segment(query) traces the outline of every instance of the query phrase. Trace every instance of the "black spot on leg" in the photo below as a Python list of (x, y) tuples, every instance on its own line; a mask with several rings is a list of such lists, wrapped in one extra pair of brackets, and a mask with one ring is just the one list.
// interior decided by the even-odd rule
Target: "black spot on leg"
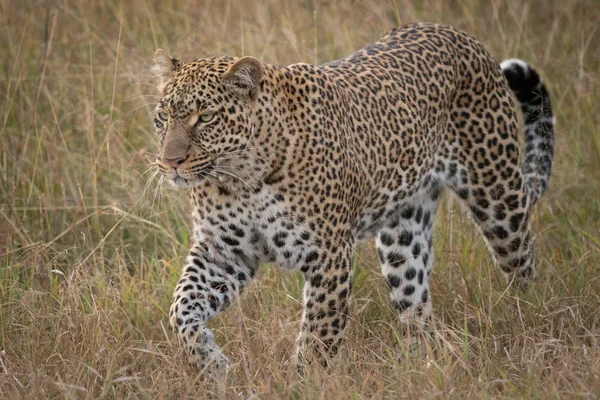
[(510, 243), (509, 248), (512, 252), (515, 252), (519, 250), (521, 243), (521, 239), (517, 237)]
[(524, 215), (524, 213), (517, 213), (510, 217), (510, 227), (512, 232), (516, 232), (519, 228), (523, 219)]
[(223, 236), (220, 238), (224, 241), (223, 242), (230, 246), (237, 246), (241, 243), (238, 240), (233, 238), (229, 236)]
[(424, 309), (423, 304), (418, 304), (416, 308), (416, 314), (419, 318), (423, 316)]
[(388, 263), (393, 267), (396, 268), (400, 267), (400, 266), (406, 262), (406, 258), (401, 254), (394, 252), (390, 252), (387, 256)]
[(401, 299), (403, 300), (395, 300), (392, 302), (395, 308), (400, 312), (402, 312), (409, 308), (412, 304), (411, 302), (405, 299)]
[(523, 278), (531, 278), (533, 275), (533, 271), (531, 267), (526, 267), (528, 268), (524, 268), (520, 273), (520, 276)]
[(500, 220), (501, 221), (505, 219), (506, 217), (506, 212), (505, 214), (506, 206), (502, 203), (500, 203), (494, 206), (494, 216), (496, 220)]
[(498, 256), (500, 257), (504, 257), (508, 255), (508, 254), (507, 250), (503, 247), (498, 245), (498, 246), (495, 247), (495, 250)]
[(404, 275), (406, 279), (410, 281), (410, 280), (414, 279), (417, 274), (416, 269), (411, 267), (406, 270)]
[(499, 239), (503, 240), (507, 238), (509, 234), (508, 233), (502, 226), (494, 226), (492, 230), (492, 234), (487, 236), (491, 236), (493, 237), (494, 235)]
[(348, 272), (344, 272), (340, 275), (339, 282), (341, 284), (343, 284), (348, 280), (349, 276)]
[(398, 239), (399, 244), (402, 246), (410, 246), (411, 243), (413, 239), (413, 235), (412, 232), (407, 231), (403, 231), (400, 235)]
[(415, 221), (418, 223), (420, 223), (423, 215), (423, 211), (421, 207), (419, 207), (415, 215)]
[(247, 280), (247, 279), (246, 275), (242, 272), (238, 272), (236, 276), (237, 280), (241, 282), (243, 282)]
[(441, 192), (438, 186), (437, 185), (431, 189), (430, 192), (431, 199), (432, 201), (436, 201), (439, 197)]
[(516, 195), (509, 195), (504, 198), (504, 202), (505, 202), (509, 210), (514, 210), (518, 208), (519, 206), (518, 196)]
[(428, 211), (427, 210), (424, 214), (423, 219), (423, 228), (427, 228), (429, 226), (431, 217), (431, 213)]
[(401, 279), (399, 277), (390, 274), (390, 275), (387, 276), (388, 285), (391, 289), (399, 287), (401, 283)]
[(377, 251), (380, 262), (383, 263), (385, 262), (385, 255), (381, 249), (379, 248), (378, 247)]
[(470, 209), (472, 213), (476, 220), (480, 222), (484, 222), (488, 220), (489, 218), (488, 214), (486, 213), (481, 209), (475, 206), (470, 206)]
[(311, 263), (317, 260), (319, 256), (317, 251), (311, 251), (306, 255), (305, 260), (306, 263)]
[(419, 243), (415, 243), (412, 250), (412, 253), (415, 258), (419, 255), (421, 251), (421, 247)]
[(383, 245), (387, 246), (391, 246), (393, 243), (393, 237), (387, 233), (386, 232), (382, 232), (380, 235), (380, 240)]
[(515, 269), (524, 265), (527, 261), (528, 260), (524, 257), (520, 257), (522, 258), (516, 258), (509, 262), (509, 266), (514, 269)]
[(402, 209), (401, 214), (402, 218), (407, 219), (408, 219), (412, 218), (414, 211), (414, 207), (410, 206), (409, 206)]
[(210, 284), (213, 289), (218, 291), (222, 293), (226, 293), (228, 291), (228, 287), (227, 286), (224, 282), (212, 281)]
[(185, 269), (185, 272), (188, 273), (193, 274), (197, 274), (198, 272), (199, 271), (195, 268), (191, 266), (187, 266)]
[(501, 265), (501, 269), (503, 272), (508, 274), (512, 272), (512, 269), (507, 265)]
[(218, 306), (218, 300), (215, 296), (211, 295), (209, 295), (208, 298), (209, 304), (212, 310), (215, 311), (217, 310)]

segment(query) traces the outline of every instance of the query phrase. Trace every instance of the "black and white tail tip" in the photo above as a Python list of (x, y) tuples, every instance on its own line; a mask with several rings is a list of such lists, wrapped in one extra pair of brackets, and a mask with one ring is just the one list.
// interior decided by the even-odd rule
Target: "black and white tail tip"
[(509, 59), (504, 61), (500, 65), (511, 89), (518, 100), (524, 115), (525, 129), (525, 151), (522, 169), (525, 183), (531, 195), (532, 204), (536, 202), (543, 194), (547, 188), (551, 172), (554, 150), (554, 132), (555, 118), (552, 112), (550, 96), (538, 73), (529, 65), (520, 59)]

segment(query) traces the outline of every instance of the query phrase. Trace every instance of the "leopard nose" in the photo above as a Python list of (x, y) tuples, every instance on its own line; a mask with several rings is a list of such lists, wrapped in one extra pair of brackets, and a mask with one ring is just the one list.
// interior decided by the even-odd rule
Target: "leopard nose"
[(164, 158), (161, 159), (162, 163), (175, 169), (176, 169), (185, 161), (187, 157), (167, 158), (162, 157)]

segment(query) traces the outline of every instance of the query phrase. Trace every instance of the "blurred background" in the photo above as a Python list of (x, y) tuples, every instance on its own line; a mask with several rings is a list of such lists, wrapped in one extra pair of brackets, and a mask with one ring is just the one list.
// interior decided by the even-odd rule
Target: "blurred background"
[[(508, 397), (595, 397), (600, 391), (600, 48), (600, 3), (595, 0), (430, 0), (350, 1), (220, 0), (174, 1), (0, 0), (0, 147), (0, 398), (170, 398), (180, 396), (287, 398)], [(389, 29), (414, 21), (428, 21), (455, 25), (476, 36), (499, 61), (516, 56), (530, 62), (542, 75), (550, 91), (557, 119), (555, 164), (550, 188), (533, 215), (541, 277), (530, 290), (520, 293), (508, 288), (475, 230), (451, 196), (446, 195), (436, 225), (435, 249), (437, 261), (432, 281), (436, 334), (416, 355), (402, 342), (372, 244), (357, 250), (352, 320), (339, 363), (328, 375), (310, 374), (303, 380), (296, 377), (290, 363), (300, 316), (302, 276), (266, 265), (241, 301), (210, 324), (234, 365), (227, 381), (206, 383), (185, 362), (167, 329), (169, 300), (189, 245), (187, 194), (159, 185), (147, 158), (157, 147), (150, 114), (158, 97), (150, 71), (154, 50), (162, 48), (183, 61), (214, 55), (252, 55), (267, 63), (288, 64), (302, 61), (316, 64), (343, 57), (384, 35)]]

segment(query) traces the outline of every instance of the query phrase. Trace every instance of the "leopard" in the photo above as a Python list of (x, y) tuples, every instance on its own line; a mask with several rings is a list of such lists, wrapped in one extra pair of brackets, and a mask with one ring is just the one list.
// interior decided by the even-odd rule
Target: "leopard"
[[(264, 63), (253, 57), (214, 56), (183, 63), (160, 49), (155, 52), (154, 67), (160, 99), (152, 116), (159, 143), (155, 166), (162, 176), (190, 198), (193, 240), (173, 296), (168, 319), (191, 363), (201, 370), (219, 373), (229, 368), (229, 361), (206, 324), (240, 298), (263, 264), (274, 263), (287, 270), (300, 270), (303, 277), (302, 314), (294, 359), (297, 365), (330, 365), (339, 350), (348, 324), (355, 251), (360, 242), (374, 238), (383, 278), (401, 326), (415, 322), (426, 324), (432, 317), (431, 275), (434, 265), (433, 226), (442, 195), (448, 191), (463, 205), (489, 248), (493, 261), (507, 278), (508, 284), (526, 288), (538, 273), (530, 225), (532, 208), (548, 187), (553, 160), (555, 120), (548, 91), (538, 72), (520, 58), (499, 62), (471, 35), (453, 26), (415, 22), (392, 30), (379, 40), (342, 59), (318, 65), (297, 63), (285, 66)], [(524, 149), (519, 143), (521, 129), (524, 133)]]

